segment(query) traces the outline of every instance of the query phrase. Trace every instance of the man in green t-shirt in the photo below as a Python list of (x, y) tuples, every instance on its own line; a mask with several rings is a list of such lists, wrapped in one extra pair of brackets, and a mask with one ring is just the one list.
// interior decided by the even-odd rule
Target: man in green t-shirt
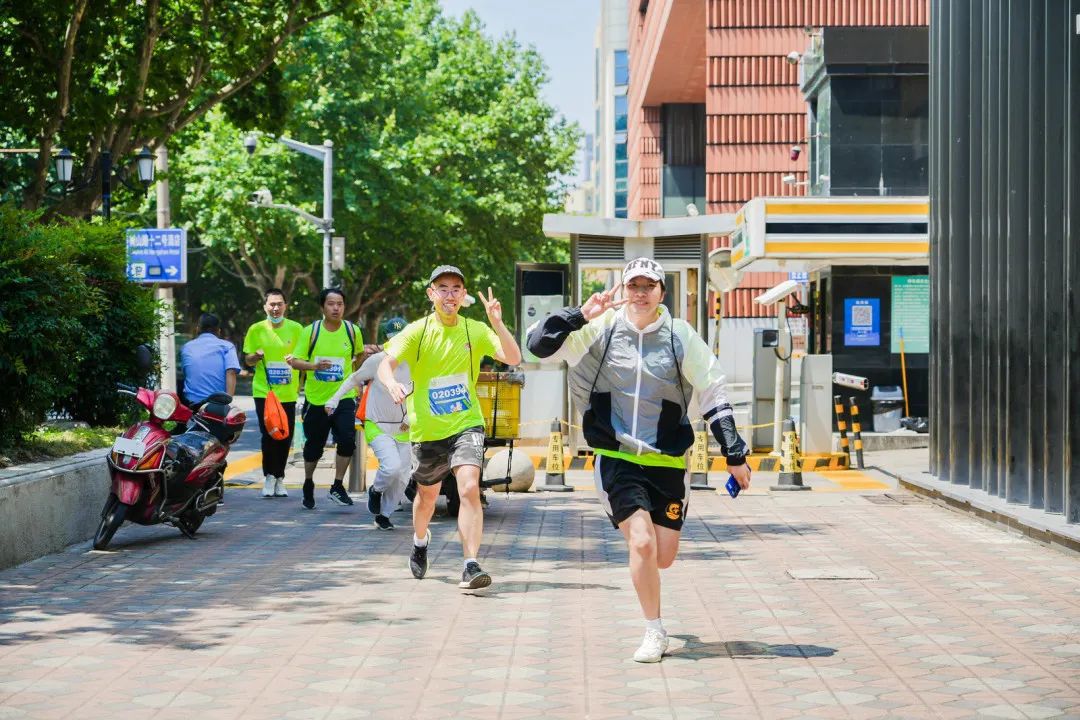
[(356, 390), (348, 391), (332, 411), (325, 407), (348, 375), (352, 373), (355, 358), (363, 349), (363, 340), (359, 329), (343, 318), (345, 309), (345, 296), (340, 288), (326, 288), (318, 296), (324, 317), (303, 330), (295, 355), (289, 359), (291, 367), (307, 372), (304, 389), (305, 401), (301, 414), (306, 441), (304, 447), (305, 475), (302, 504), (305, 509), (315, 508), (313, 473), (323, 453), (328, 436), (332, 433), (336, 448), (335, 476), (328, 496), (335, 504), (350, 506), (354, 504), (343, 486), (343, 479), (355, 450), (354, 418), (356, 410)]
[[(464, 557), (464, 568), (459, 588), (477, 589), (489, 586), (492, 578), (480, 568), (477, 557), (484, 527), (479, 487), (484, 455), (484, 424), (476, 392), (476, 381), (482, 357), (489, 356), (512, 366), (521, 362), (520, 348), (502, 320), (501, 305), (488, 287), (488, 297), (479, 292), (491, 326), (458, 316), (466, 297), (464, 274), (454, 266), (442, 265), (431, 273), (427, 293), (435, 312), (410, 324), (384, 347), (387, 354), (377, 373), (395, 403), (408, 399), (408, 413), (415, 468), (412, 476), (418, 485), (413, 507), (414, 543), (409, 564), (414, 577), (421, 579), (428, 569), (427, 550), (430, 540), (429, 525), (443, 478), (450, 472), (454, 473), (461, 501), (458, 522)], [(409, 362), (412, 378), (412, 388), (397, 381), (393, 374), (400, 362)]]
[[(253, 392), (261, 437), (262, 465), (264, 476), (263, 497), (288, 497), (284, 482), (285, 467), (289, 456), (295, 424), (295, 409), (299, 391), (298, 372), (289, 365), (287, 358), (293, 355), (303, 330), (299, 323), (285, 318), (287, 303), (284, 292), (278, 288), (272, 288), (265, 293), (265, 319), (251, 325), (246, 333), (243, 348), (246, 364), (254, 367)], [(268, 434), (264, 419), (266, 397), (270, 388), (281, 403), (288, 420), (289, 436), (277, 441)]]

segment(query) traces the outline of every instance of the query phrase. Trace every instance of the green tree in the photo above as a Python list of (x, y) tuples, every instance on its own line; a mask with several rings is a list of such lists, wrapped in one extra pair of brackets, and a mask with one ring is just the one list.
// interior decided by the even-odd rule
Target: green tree
[(130, 161), (140, 146), (161, 144), (223, 102), (240, 121), (274, 130), (280, 128), (285, 109), (281, 73), (276, 64), (288, 41), (320, 19), (338, 15), (346, 22), (360, 22), (365, 11), (364, 0), (164, 0), (90, 2), (86, 0), (0, 0), (0, 97), (6, 99), (0, 112), (0, 136), (7, 141), (34, 144), (40, 151), (28, 172), (30, 182), (22, 191), (24, 207), (37, 209), (45, 196), (53, 149), (64, 144), (79, 158), (77, 184), (86, 187), (67, 196), (58, 207), (59, 213), (85, 215), (100, 201), (99, 154), (107, 148), (117, 163)]
[[(381, 316), (390, 312), (418, 313), (427, 306), (421, 289), (432, 266), (451, 261), (467, 272), (471, 291), (493, 285), (508, 307), (511, 301), (514, 260), (566, 259), (563, 245), (541, 234), (542, 214), (556, 210), (563, 190), (558, 178), (571, 170), (579, 130), (561, 119), (539, 93), (547, 77), (539, 56), (510, 37), (492, 40), (472, 13), (459, 20), (443, 17), (436, 0), (383, 0), (363, 25), (332, 19), (311, 28), (294, 44), (290, 61), (283, 65), (284, 85), (292, 112), (286, 132), (309, 143), (331, 138), (335, 145), (334, 212), (336, 233), (346, 236), (348, 268), (341, 277), (350, 299), (348, 315), (363, 321), (370, 334)], [(316, 211), (322, 176), (317, 162), (265, 142), (253, 158), (247, 158), (227, 116), (210, 116), (176, 162), (172, 175), (185, 191), (179, 214), (208, 250), (212, 262), (252, 289), (292, 282), (292, 290), (318, 291), (322, 241), (312, 229), (284, 214), (245, 206), (248, 192), (265, 184), (280, 199)]]

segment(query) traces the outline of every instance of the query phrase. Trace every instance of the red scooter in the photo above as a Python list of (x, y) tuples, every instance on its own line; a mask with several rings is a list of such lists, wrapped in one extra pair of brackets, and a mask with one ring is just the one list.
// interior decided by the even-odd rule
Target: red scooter
[[(194, 414), (173, 392), (118, 385), (118, 392), (131, 395), (150, 412), (149, 418), (133, 425), (116, 440), (107, 458), (111, 479), (111, 492), (101, 514), (101, 520), (93, 541), (94, 550), (104, 550), (125, 520), (141, 525), (172, 524), (188, 537), (193, 537), (205, 518), (214, 514), (223, 497), (226, 457), (230, 447), (239, 437), (246, 421), (246, 414), (230, 406), (232, 398), (226, 394), (212, 395)], [(186, 425), (171, 433), (163, 427), (167, 420)]]

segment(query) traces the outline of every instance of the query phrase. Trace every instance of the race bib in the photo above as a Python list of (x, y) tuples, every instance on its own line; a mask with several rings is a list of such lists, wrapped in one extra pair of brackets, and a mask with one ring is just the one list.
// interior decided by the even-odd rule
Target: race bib
[(468, 410), (471, 406), (466, 374), (462, 373), (457, 375), (445, 376), (432, 379), (428, 387), (429, 408), (432, 415), (448, 415)]
[(332, 357), (318, 356), (312, 361), (317, 364), (325, 360), (332, 363), (331, 368), (315, 370), (314, 375), (315, 379), (325, 382), (340, 382), (344, 380), (344, 360), (340, 357)]
[(292, 380), (292, 369), (286, 362), (266, 362), (265, 365), (267, 379), (269, 385), (273, 386), (290, 384)]

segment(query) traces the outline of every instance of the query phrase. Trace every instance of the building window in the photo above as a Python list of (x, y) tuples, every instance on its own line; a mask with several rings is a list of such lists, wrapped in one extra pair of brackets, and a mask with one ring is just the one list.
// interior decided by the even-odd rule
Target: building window
[(627, 218), (627, 192), (616, 192), (614, 195), (614, 216), (617, 218)]
[(618, 132), (627, 130), (628, 100), (626, 96), (616, 96), (614, 105), (615, 123), (614, 131)]
[[(625, 179), (628, 177), (628, 161), (624, 160), (615, 162), (615, 176), (616, 180)], [(620, 145), (625, 149), (626, 145)]]
[(624, 161), (628, 159), (627, 150), (627, 144), (623, 143), (615, 144), (615, 155), (616, 165), (620, 160)]
[(614, 53), (614, 84), (617, 86), (624, 86), (629, 84), (629, 70), (628, 51), (624, 50), (616, 50)]

